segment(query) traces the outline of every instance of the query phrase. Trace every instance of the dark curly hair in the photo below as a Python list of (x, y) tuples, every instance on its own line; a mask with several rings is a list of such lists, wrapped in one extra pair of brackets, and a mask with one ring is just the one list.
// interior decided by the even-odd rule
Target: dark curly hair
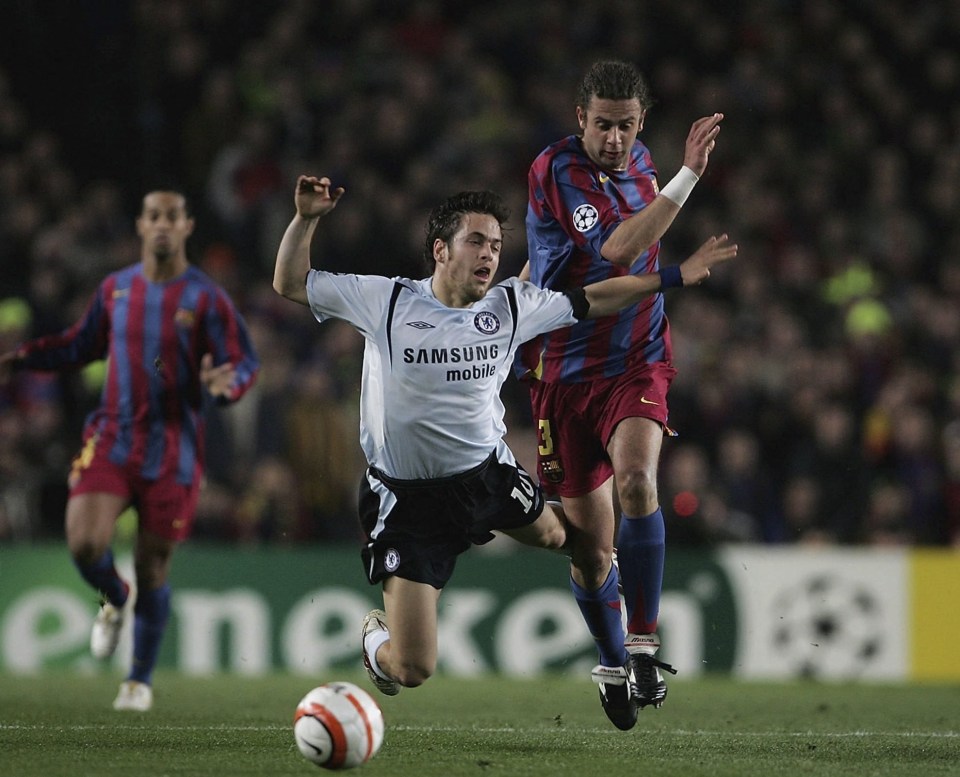
[(433, 248), (435, 240), (439, 239), (448, 244), (461, 225), (463, 217), (470, 212), (493, 216), (503, 228), (510, 215), (510, 210), (499, 195), (490, 191), (463, 191), (449, 197), (431, 211), (425, 230), (424, 259), (425, 269), (428, 275), (433, 273), (434, 267)]
[(648, 109), (653, 103), (648, 84), (642, 74), (630, 63), (617, 60), (601, 60), (594, 63), (584, 75), (577, 92), (577, 105), (587, 109), (592, 98), (596, 97), (601, 99), (620, 100), (638, 99), (642, 110)]

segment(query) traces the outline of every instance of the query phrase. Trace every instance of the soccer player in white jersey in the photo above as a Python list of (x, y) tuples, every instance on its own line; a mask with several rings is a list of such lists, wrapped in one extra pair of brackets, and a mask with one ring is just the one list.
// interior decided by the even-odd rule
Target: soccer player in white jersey
[[(540, 488), (517, 462), (503, 440), (506, 431), (499, 391), (511, 369), (516, 348), (536, 335), (590, 317), (608, 315), (661, 289), (659, 273), (615, 278), (572, 291), (557, 293), (511, 277), (494, 285), (503, 241), (502, 226), (510, 214), (500, 198), (491, 192), (462, 192), (447, 199), (430, 213), (424, 251), (433, 264), (432, 274), (422, 280), (332, 273), (311, 269), (310, 245), (320, 217), (332, 211), (345, 191), (325, 177), (299, 176), (295, 190), (296, 214), (284, 234), (278, 252), (273, 285), (277, 293), (309, 307), (319, 322), (335, 317), (351, 323), (365, 338), (361, 399), (360, 439), (368, 465), (361, 487), (360, 516), (367, 540), (361, 554), (370, 584), (382, 584), (384, 607), (369, 612), (362, 626), (364, 663), (375, 686), (388, 696), (422, 684), (435, 671), (437, 656), (437, 605), (441, 590), (452, 575), (457, 556), (474, 544), (484, 544), (499, 531), (527, 544), (561, 551), (567, 539), (562, 511), (544, 501)], [(738, 248), (724, 235), (710, 239), (680, 266), (685, 287), (709, 277), (711, 266), (735, 256)], [(627, 672), (611, 682), (630, 683)]]

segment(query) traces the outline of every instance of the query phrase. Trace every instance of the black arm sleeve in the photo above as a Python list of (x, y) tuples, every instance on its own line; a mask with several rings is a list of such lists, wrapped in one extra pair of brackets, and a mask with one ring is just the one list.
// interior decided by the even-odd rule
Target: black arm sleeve
[(585, 319), (589, 313), (590, 305), (583, 288), (576, 288), (578, 289), (568, 290), (563, 292), (568, 298), (572, 304), (574, 316), (579, 320)]

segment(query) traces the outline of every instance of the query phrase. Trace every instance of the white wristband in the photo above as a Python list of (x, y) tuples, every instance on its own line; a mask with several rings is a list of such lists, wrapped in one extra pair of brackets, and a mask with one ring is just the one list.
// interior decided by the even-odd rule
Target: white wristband
[(675, 203), (680, 207), (682, 207), (697, 182), (700, 178), (688, 167), (682, 166), (676, 175), (660, 190), (660, 194)]

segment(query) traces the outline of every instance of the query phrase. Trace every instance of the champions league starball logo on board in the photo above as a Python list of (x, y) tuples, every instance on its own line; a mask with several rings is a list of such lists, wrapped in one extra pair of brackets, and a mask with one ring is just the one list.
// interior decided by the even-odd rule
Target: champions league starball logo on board
[(876, 594), (855, 581), (823, 573), (782, 591), (774, 602), (772, 639), (774, 648), (795, 675), (802, 677), (826, 678), (833, 677), (855, 677), (861, 675), (880, 658), (884, 650), (886, 634), (882, 613), (883, 607)]
[(598, 221), (598, 213), (595, 207), (587, 203), (579, 205), (573, 212), (572, 219), (574, 227), (581, 233), (585, 232), (592, 228)]
[(484, 334), (494, 334), (500, 329), (500, 322), (497, 316), (490, 312), (480, 312), (475, 315), (474, 324), (477, 330)]

